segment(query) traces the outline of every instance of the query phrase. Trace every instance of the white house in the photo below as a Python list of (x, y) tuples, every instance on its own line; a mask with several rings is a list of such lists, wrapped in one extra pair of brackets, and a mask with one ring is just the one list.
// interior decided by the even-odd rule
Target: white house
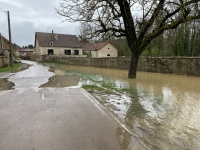
[(82, 49), (81, 45), (76, 36), (76, 35), (61, 34), (53, 33), (53, 30), (52, 33), (48, 33), (38, 32), (35, 33), (35, 44), (36, 54), (40, 59), (42, 55), (61, 55), (71, 57), (85, 57), (82, 53)]
[(83, 52), (88, 53), (92, 56), (91, 57), (117, 57), (118, 52), (117, 49), (112, 43), (108, 42), (103, 42), (101, 43), (86, 43), (82, 44), (82, 48)]

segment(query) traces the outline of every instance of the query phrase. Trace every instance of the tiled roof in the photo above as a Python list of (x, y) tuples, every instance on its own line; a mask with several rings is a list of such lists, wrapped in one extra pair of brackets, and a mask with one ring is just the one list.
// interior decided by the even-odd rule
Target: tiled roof
[(1, 35), (0, 39), (2, 36), (2, 39), (9, 43), (9, 40), (2, 35), (0, 34)]
[(89, 51), (95, 51), (96, 50), (95, 45), (96, 44), (90, 43), (85, 43), (83, 44), (82, 45), (82, 50)]
[(99, 50), (107, 44), (110, 42), (102, 42), (100, 43), (94, 43), (96, 44), (92, 43), (86, 43), (82, 44), (82, 49), (86, 51), (92, 51)]
[(110, 42), (103, 42), (101, 43), (97, 43), (95, 44), (96, 50), (98, 50), (105, 46), (105, 45), (109, 43)]
[[(76, 36), (76, 35), (59, 34), (55, 33), (48, 33), (36, 32), (35, 34), (35, 38), (37, 38), (39, 43), (39, 46), (44, 47), (49, 47), (50, 45), (51, 40), (53, 42), (53, 46), (56, 47), (64, 47), (77, 48), (81, 47), (81, 45)], [(57, 39), (55, 37), (56, 35)]]
[[(14, 43), (12, 43), (12, 49), (16, 50), (17, 49), (21, 49), (21, 47)], [(1, 42), (1, 38), (2, 36), (2, 40), (3, 40), (7, 43), (9, 44), (9, 40), (2, 35), (0, 33), (0, 40)]]
[(21, 47), (14, 43), (13, 45), (13, 49), (16, 49), (14, 50), (19, 49), (23, 49)]

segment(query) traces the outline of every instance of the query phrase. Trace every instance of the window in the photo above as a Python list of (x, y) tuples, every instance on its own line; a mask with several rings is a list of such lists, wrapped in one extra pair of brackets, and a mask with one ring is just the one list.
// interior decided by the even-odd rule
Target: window
[(107, 56), (110, 56), (110, 54), (107, 54)]
[(48, 44), (51, 46), (53, 46), (53, 42), (52, 41)]
[(79, 50), (74, 50), (74, 55), (79, 55)]
[(71, 50), (64, 50), (64, 54), (67, 55), (71, 55)]
[(54, 53), (53, 49), (48, 49), (48, 55), (54, 55)]

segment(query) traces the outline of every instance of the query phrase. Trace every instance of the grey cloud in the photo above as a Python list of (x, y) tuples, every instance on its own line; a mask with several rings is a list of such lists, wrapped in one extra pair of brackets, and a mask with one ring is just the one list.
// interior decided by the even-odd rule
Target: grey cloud
[(13, 23), (11, 29), (12, 27), (12, 42), (14, 42), (19, 45), (21, 46), (25, 46), (29, 44), (33, 44), (34, 38), (34, 32), (30, 32), (33, 31), (34, 31), (34, 24), (31, 22), (23, 22), (19, 23)]
[[(12, 41), (14, 42), (20, 46), (25, 46), (29, 44), (34, 44), (35, 32), (50, 32), (53, 30), (58, 33), (69, 34), (77, 34), (77, 29), (78, 24), (74, 24), (68, 23), (66, 22), (62, 23), (62, 17), (57, 14), (56, 15), (55, 7), (56, 9), (59, 5), (59, 0), (5, 0), (0, 0), (0, 8), (11, 11), (10, 12), (11, 23), (12, 35)], [(7, 17), (6, 17), (5, 13), (0, 13), (0, 33), (1, 33), (6, 37), (8, 37)]]

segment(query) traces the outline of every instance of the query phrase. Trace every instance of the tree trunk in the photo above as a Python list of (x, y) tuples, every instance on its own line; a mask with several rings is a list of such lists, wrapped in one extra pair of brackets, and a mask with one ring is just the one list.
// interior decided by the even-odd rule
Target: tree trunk
[(135, 54), (137, 53), (132, 52), (130, 64), (129, 69), (128, 78), (132, 78), (135, 79), (136, 78), (137, 66), (139, 58), (139, 55)]

